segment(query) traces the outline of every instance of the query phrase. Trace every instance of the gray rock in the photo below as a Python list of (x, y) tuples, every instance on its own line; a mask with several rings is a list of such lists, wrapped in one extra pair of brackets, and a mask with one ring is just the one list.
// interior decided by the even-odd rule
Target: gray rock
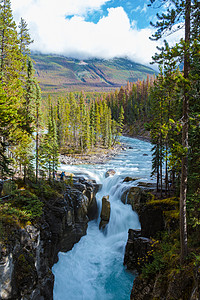
[(13, 234), (10, 238), (8, 247), (0, 247), (0, 299), (47, 300), (53, 300), (53, 294), (54, 276), (51, 270), (52, 266), (58, 261), (58, 252), (71, 250), (74, 244), (78, 242), (82, 236), (86, 234), (88, 221), (96, 216), (97, 212), (97, 207), (95, 195), (99, 187), (94, 181), (90, 182), (81, 177), (77, 185), (72, 187), (66, 185), (66, 190), (60, 198), (54, 199), (49, 199), (45, 203), (43, 211), (44, 213), (40, 221), (37, 226), (27, 225), (24, 229), (16, 228)]
[(136, 181), (138, 179), (136, 178), (127, 177), (122, 181), (125, 182)]
[(152, 256), (148, 254), (152, 249), (152, 247), (153, 243), (151, 239), (143, 237), (140, 236), (140, 231), (131, 229), (129, 229), (129, 233), (128, 240), (126, 246), (124, 258), (124, 265), (130, 270), (135, 270), (140, 271), (144, 264), (149, 262), (152, 260)]
[(106, 178), (110, 176), (114, 176), (116, 172), (114, 169), (109, 169), (105, 174), (105, 176)]
[(0, 264), (0, 299), (10, 299), (10, 297), (12, 289), (12, 280), (13, 266), (14, 268), (13, 261), (13, 256), (11, 252), (10, 254), (1, 257)]
[(101, 216), (100, 214), (101, 220), (99, 225), (99, 229), (103, 229), (104, 230), (106, 226), (109, 222), (110, 216), (110, 203), (108, 199), (109, 199), (109, 196), (104, 196), (102, 199), (102, 205)]

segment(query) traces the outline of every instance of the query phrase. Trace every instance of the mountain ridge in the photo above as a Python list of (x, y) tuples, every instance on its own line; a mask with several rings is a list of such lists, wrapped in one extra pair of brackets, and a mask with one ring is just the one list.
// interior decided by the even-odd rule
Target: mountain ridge
[(79, 60), (80, 59), (71, 58), (59, 55), (41, 54), (31, 54), (36, 72), (36, 77), (40, 84), (43, 94), (62, 94), (71, 91), (78, 91), (83, 90), (97, 92), (114, 90), (122, 86), (126, 85), (128, 81), (133, 82), (144, 79), (148, 76), (153, 76), (156, 72), (151, 68), (141, 64), (132, 61), (126, 58), (100, 59), (99, 58)]

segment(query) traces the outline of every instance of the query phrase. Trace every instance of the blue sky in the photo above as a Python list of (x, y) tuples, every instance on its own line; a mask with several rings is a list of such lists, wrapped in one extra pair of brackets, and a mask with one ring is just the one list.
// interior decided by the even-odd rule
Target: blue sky
[(93, 11), (89, 11), (86, 17), (86, 20), (89, 21), (96, 23), (104, 16), (108, 16), (108, 8), (112, 8), (123, 7), (124, 10), (128, 16), (130, 21), (130, 23), (135, 22), (137, 23), (138, 28), (145, 28), (149, 26), (150, 20), (155, 17), (155, 14), (156, 10), (150, 7), (147, 7), (147, 4), (151, 1), (138, 0), (134, 0), (130, 1), (126, 0), (111, 0), (107, 2), (100, 8), (100, 9), (94, 12)]
[[(52, 0), (11, 0), (14, 18), (17, 24), (22, 16), (25, 19), (30, 29), (31, 36), (34, 40), (34, 44), (31, 46), (32, 50), (36, 50), (44, 53), (59, 54), (71, 57), (83, 59), (95, 57), (108, 59), (114, 57), (127, 57), (136, 62), (142, 63), (146, 65), (150, 63), (152, 55), (156, 52), (156, 46), (161, 45), (161, 41), (157, 42), (153, 42), (149, 40), (149, 36), (154, 32), (153, 28), (149, 25), (150, 21), (155, 21), (157, 10), (147, 6), (150, 0)], [(177, 39), (177, 35), (169, 38), (172, 42)]]

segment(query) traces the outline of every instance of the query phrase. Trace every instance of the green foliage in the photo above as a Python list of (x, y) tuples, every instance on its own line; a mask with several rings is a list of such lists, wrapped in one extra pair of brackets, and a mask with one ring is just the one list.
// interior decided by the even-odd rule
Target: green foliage
[(29, 46), (33, 41), (30, 36), (29, 31), (27, 27), (28, 26), (26, 22), (22, 17), (20, 21), (18, 28), (19, 26), (19, 32), (20, 48), (20, 52), (24, 55), (28, 54), (30, 53)]
[(65, 181), (66, 184), (72, 187), (73, 185), (73, 175), (71, 174)]
[(195, 253), (191, 253), (194, 257), (194, 262), (193, 263), (195, 267), (199, 267), (200, 265), (200, 255), (198, 255)]
[(42, 210), (43, 204), (36, 195), (27, 190), (18, 190), (18, 191), (14, 193), (13, 197), (14, 199), (12, 202), (13, 207), (15, 207), (19, 209), (23, 212), (25, 212), (28, 218), (28, 220), (33, 220), (36, 218), (41, 216), (42, 214)]
[(11, 195), (17, 188), (16, 183), (14, 181), (8, 180), (9, 181), (5, 181), (3, 184), (2, 196)]
[(59, 163), (59, 154), (58, 150), (59, 150), (58, 146), (57, 131), (55, 117), (52, 104), (51, 103), (51, 98), (49, 98), (49, 104), (48, 127), (48, 131), (45, 135), (44, 133), (41, 141), (40, 148), (40, 160), (39, 158), (40, 167), (43, 171), (48, 172), (49, 181), (51, 178), (55, 179), (55, 173), (57, 170)]
[(158, 199), (154, 199), (147, 202), (148, 205), (158, 206), (167, 205), (169, 208), (169, 206), (173, 206), (177, 207), (179, 204), (179, 202), (177, 198), (176, 197), (172, 197), (170, 198)]
[(34, 130), (34, 117), (33, 108), (35, 104), (36, 92), (36, 83), (33, 77), (34, 74), (32, 62), (28, 58), (28, 65), (27, 76), (25, 71), (27, 62), (28, 45), (32, 42), (29, 35), (26, 23), (22, 18), (19, 26), (20, 30), (18, 35), (16, 24), (13, 19), (10, 0), (1, 0), (0, 3), (0, 107), (1, 105), (0, 114), (0, 174), (1, 178), (11, 175), (17, 171), (24, 176), (24, 180), (26, 180), (27, 172), (33, 158), (32, 151), (32, 137), (31, 135)]
[(151, 263), (146, 264), (142, 269), (142, 277), (145, 278), (151, 278), (156, 275), (160, 272), (165, 268), (166, 264), (163, 259), (162, 257), (162, 253), (160, 252), (155, 252), (153, 255), (153, 262)]
[(180, 270), (179, 250), (180, 244), (179, 246), (179, 242), (177, 239), (177, 232), (174, 232), (169, 235), (167, 232), (163, 232), (162, 238), (160, 242), (156, 244), (155, 248), (152, 255), (153, 257), (152, 262), (145, 265), (142, 269), (142, 276), (145, 278), (151, 278), (156, 275), (160, 273), (164, 275), (169, 276), (172, 271), (176, 270)]
[(187, 205), (189, 217), (189, 223), (193, 228), (197, 228), (197, 231), (200, 225), (200, 205), (199, 207), (200, 199), (200, 189), (197, 189), (194, 194), (189, 194), (187, 201)]
[(40, 180), (42, 181), (38, 181), (38, 183), (31, 183), (30, 189), (31, 188), (33, 193), (39, 198), (40, 198), (45, 201), (49, 201), (49, 200), (58, 198), (62, 197), (62, 193), (63, 193), (65, 187), (64, 183), (59, 181), (55, 181), (49, 182), (50, 181)]
[(7, 203), (1, 203), (0, 206), (0, 217), (4, 223), (10, 222), (10, 223), (14, 224), (18, 224), (23, 223), (29, 221), (33, 221), (37, 218), (41, 217), (42, 213), (42, 209), (43, 205), (41, 201), (39, 200), (37, 196), (26, 190), (23, 191), (19, 190), (21, 191), (16, 191), (12, 196), (13, 200)]

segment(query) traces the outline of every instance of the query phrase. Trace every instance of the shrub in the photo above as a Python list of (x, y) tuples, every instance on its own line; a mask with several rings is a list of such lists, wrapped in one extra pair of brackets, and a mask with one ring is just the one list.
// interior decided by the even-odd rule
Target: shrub
[(18, 191), (14, 193), (13, 197), (14, 199), (12, 203), (15, 208), (21, 210), (19, 211), (24, 212), (24, 217), (26, 214), (27, 218), (27, 222), (29, 220), (33, 220), (36, 218), (41, 216), (42, 214), (42, 210), (43, 204), (38, 198), (36, 195), (27, 190), (18, 190)]

